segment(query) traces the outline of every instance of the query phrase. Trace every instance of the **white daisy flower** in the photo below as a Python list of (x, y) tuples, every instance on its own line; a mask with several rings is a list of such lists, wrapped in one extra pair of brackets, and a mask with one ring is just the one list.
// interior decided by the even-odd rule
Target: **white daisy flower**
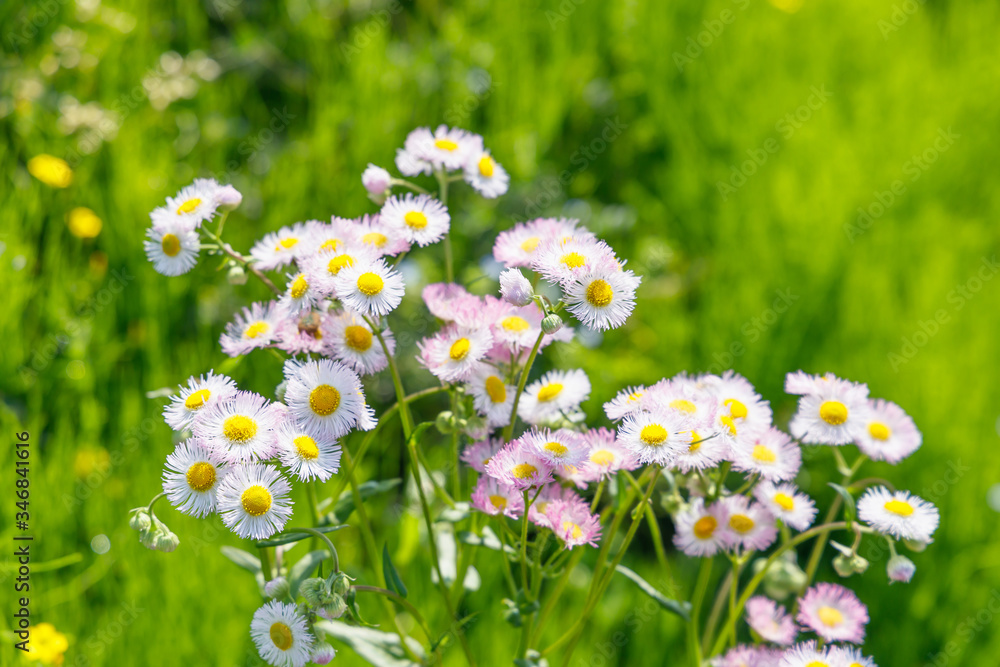
[(764, 400), (746, 378), (728, 369), (722, 376), (703, 376), (698, 379), (708, 387), (708, 391), (718, 397), (722, 404), (724, 415), (730, 417), (737, 426), (757, 430), (764, 430), (772, 425), (773, 414), (768, 401)]
[(423, 247), (440, 241), (449, 232), (450, 217), (446, 207), (435, 198), (424, 194), (414, 196), (411, 192), (402, 197), (393, 196), (388, 199), (379, 214), (379, 220), (390, 229), (406, 238), (410, 242)]
[(401, 302), (405, 289), (402, 277), (396, 269), (387, 265), (382, 258), (369, 262), (357, 262), (340, 270), (334, 281), (337, 297), (351, 310), (371, 316), (382, 316), (394, 310)]
[(692, 442), (692, 432), (688, 430), (687, 421), (679, 415), (665, 411), (645, 412), (626, 415), (618, 431), (618, 442), (629, 450), (643, 463), (651, 463), (665, 467), (672, 467), (679, 451), (689, 450)]
[(558, 416), (562, 412), (568, 413), (577, 410), (582, 402), (589, 397), (591, 389), (590, 381), (584, 371), (577, 369), (568, 371), (555, 370), (547, 373), (538, 380), (528, 385), (519, 400), (518, 415), (529, 424), (540, 424)]
[(229, 463), (243, 463), (270, 458), (273, 454), (278, 418), (269, 401), (260, 395), (246, 391), (239, 392), (211, 406), (194, 425), (194, 434), (214, 453)]
[(611, 400), (604, 404), (604, 409), (608, 419), (614, 422), (620, 421), (626, 415), (635, 413), (641, 410), (641, 400), (647, 389), (645, 386), (629, 386), (622, 390)]
[(810, 389), (799, 400), (798, 411), (789, 424), (791, 434), (804, 443), (817, 444), (842, 445), (853, 442), (863, 434), (868, 422), (868, 389), (866, 385), (840, 379), (830, 374), (813, 378), (810, 386), (808, 381), (795, 374), (790, 374), (786, 381), (786, 392), (791, 393), (800, 393), (792, 389)]
[(747, 440), (740, 439), (733, 444), (731, 452), (734, 470), (759, 474), (765, 480), (780, 481), (793, 480), (801, 467), (802, 457), (800, 447), (779, 429), (773, 427)]
[(278, 338), (278, 326), (286, 314), (283, 308), (276, 302), (257, 302), (245, 307), (232, 323), (227, 324), (225, 332), (220, 338), (220, 344), (224, 353), (233, 357), (246, 354), (256, 348), (268, 347)]
[(148, 240), (144, 241), (144, 246), (147, 257), (158, 273), (168, 276), (178, 276), (188, 272), (197, 264), (198, 256), (200, 249), (200, 239), (198, 233), (192, 230), (186, 229), (179, 222), (173, 221), (147, 229)]
[(290, 227), (287, 226), (266, 235), (251, 248), (250, 254), (256, 261), (255, 266), (261, 270), (270, 270), (279, 268), (287, 265), (303, 256), (308, 250), (309, 228), (307, 224), (300, 222)]
[(301, 247), (299, 257), (303, 259), (314, 254), (326, 252), (342, 252), (345, 248), (353, 246), (359, 242), (355, 221), (334, 216), (329, 223), (316, 220), (310, 220), (305, 223), (305, 233), (300, 241)]
[(877, 461), (883, 460), (895, 464), (913, 453), (921, 446), (922, 436), (913, 421), (905, 411), (894, 403), (883, 400), (869, 401), (869, 412), (867, 416), (867, 424), (856, 441), (860, 450), (870, 458)]
[(219, 486), (217, 493), (217, 510), (227, 527), (244, 539), (263, 540), (282, 530), (292, 513), (289, 484), (274, 466), (256, 463), (231, 467)]
[(738, 546), (748, 551), (752, 550), (761, 551), (773, 544), (777, 536), (778, 531), (773, 517), (763, 505), (749, 500), (743, 495), (725, 497), (719, 501), (726, 506), (728, 518), (723, 529), (730, 533), (729, 541), (732, 548)]
[(532, 262), (532, 268), (547, 279), (555, 283), (563, 284), (580, 276), (592, 272), (599, 267), (615, 271), (620, 266), (612, 249), (605, 242), (595, 238), (585, 237), (579, 238), (571, 237), (567, 240), (560, 238), (552, 238), (542, 245), (534, 255)]
[(818, 649), (815, 641), (797, 644), (783, 653), (779, 667), (848, 667), (842, 660), (838, 647), (834, 646), (828, 646)]
[(938, 509), (933, 504), (905, 491), (890, 492), (886, 487), (873, 487), (868, 489), (858, 502), (858, 517), (880, 533), (891, 535), (898, 539), (911, 540), (929, 544), (940, 520)]
[(791, 483), (774, 484), (773, 482), (763, 482), (754, 489), (754, 495), (761, 504), (773, 515), (795, 530), (804, 531), (811, 526), (817, 513), (816, 505), (808, 496), (801, 492)]
[(167, 204), (156, 209), (150, 214), (155, 228), (178, 225), (181, 230), (189, 231), (197, 229), (203, 222), (211, 219), (214, 215), (218, 206), (218, 196), (222, 188), (217, 182), (211, 179), (196, 179), (191, 185), (184, 187), (175, 197), (167, 197)]
[(304, 272), (295, 273), (288, 274), (288, 280), (285, 291), (279, 298), (278, 303), (280, 307), (284, 309), (289, 316), (296, 316), (305, 311), (311, 311), (322, 296), (310, 286), (308, 277)]
[(508, 267), (531, 267), (534, 259), (540, 248), (552, 239), (577, 238), (588, 236), (595, 238), (591, 233), (579, 228), (579, 220), (562, 218), (541, 218), (518, 224), (513, 228), (502, 232), (498, 235), (493, 248), (494, 259)]
[(285, 363), (284, 372), (287, 383), (284, 398), (291, 416), (299, 426), (318, 436), (336, 439), (345, 435), (356, 426), (365, 404), (359, 377), (344, 364), (326, 358), (302, 363), (290, 360)]
[(724, 505), (718, 502), (706, 507), (702, 498), (697, 497), (688, 508), (680, 511), (674, 516), (675, 532), (673, 540), (676, 547), (688, 556), (697, 557), (710, 557), (730, 547), (729, 536), (724, 527), (728, 521), (728, 514)]
[(491, 331), (496, 344), (504, 346), (506, 350), (516, 355), (523, 349), (531, 350), (541, 332), (541, 324), (543, 317), (543, 312), (534, 304), (530, 304), (524, 307), (513, 306), (492, 297), (488, 297), (493, 305), (485, 310), (494, 316), (490, 318)]
[(672, 466), (685, 473), (695, 470), (706, 470), (715, 467), (730, 455), (730, 443), (718, 433), (708, 433), (704, 431), (691, 430), (689, 438), (689, 443), (685, 446), (676, 447)]
[(337, 298), (336, 285), (336, 279), (342, 270), (361, 264), (366, 264), (375, 260), (378, 256), (368, 248), (358, 244), (340, 246), (335, 250), (327, 249), (303, 259), (302, 267), (312, 287), (319, 293), (332, 298)]
[[(369, 375), (379, 372), (388, 366), (388, 359), (381, 345), (364, 319), (351, 311), (343, 311), (330, 317), (324, 325), (324, 338), (329, 354), (343, 362), (360, 375)], [(391, 355), (395, 353), (395, 339), (391, 331), (387, 328), (380, 332)]]
[(552, 466), (579, 466), (587, 457), (589, 448), (580, 433), (566, 429), (560, 429), (554, 430), (533, 428), (520, 437), (527, 447), (532, 449)]
[(208, 450), (196, 438), (179, 442), (174, 451), (167, 457), (162, 479), (163, 490), (171, 504), (181, 512), (197, 517), (205, 517), (216, 510), (216, 491), (225, 474), (222, 458)]
[(268, 663), (276, 667), (304, 667), (310, 660), (315, 640), (309, 630), (306, 618), (300, 614), (294, 604), (272, 600), (257, 610), (251, 623), (251, 635), (262, 658)]
[(469, 185), (487, 199), (494, 199), (507, 192), (510, 178), (505, 169), (495, 161), (488, 151), (483, 151), (479, 153), (470, 152), (469, 158), (464, 167), (464, 178)]
[(396, 256), (409, 250), (411, 245), (403, 231), (391, 228), (382, 221), (379, 215), (370, 216), (366, 214), (356, 221), (355, 228), (360, 245), (372, 252), (376, 256)]
[(477, 369), (481, 361), (492, 348), (493, 340), (488, 329), (474, 329), (451, 324), (444, 328), (432, 337), (419, 342), (420, 359), (426, 363), (428, 370), (440, 380), (445, 383), (467, 381)]
[(483, 149), (482, 138), (463, 130), (440, 125), (432, 133), (429, 128), (422, 127), (414, 130), (408, 135), (404, 143), (404, 148), (397, 151), (396, 165), (404, 175), (412, 176), (420, 174), (429, 174), (436, 170), (450, 171), (460, 169), (469, 159), (469, 155), (481, 153)]
[(220, 401), (233, 396), (237, 391), (237, 386), (232, 379), (224, 375), (216, 375), (211, 370), (207, 375), (189, 378), (187, 386), (182, 388), (178, 395), (171, 396), (171, 403), (165, 407), (163, 413), (165, 421), (171, 428), (178, 432), (190, 427), (199, 415)]
[(610, 270), (598, 266), (594, 271), (587, 272), (575, 277), (563, 285), (564, 299), (568, 311), (589, 328), (601, 331), (619, 327), (623, 325), (635, 307), (635, 293), (641, 281), (641, 277), (635, 276), (631, 270)]
[(501, 374), (492, 366), (481, 363), (468, 380), (467, 388), (473, 399), (474, 406), (478, 413), (486, 418), (488, 425), (495, 427), (507, 424), (510, 420), (514, 397), (516, 390), (514, 386), (507, 383)]
[(277, 434), (277, 453), (283, 465), (294, 475), (304, 482), (315, 478), (325, 483), (338, 470), (341, 457), (341, 446), (332, 438), (312, 433), (300, 427), (292, 420), (287, 420), (279, 428)]

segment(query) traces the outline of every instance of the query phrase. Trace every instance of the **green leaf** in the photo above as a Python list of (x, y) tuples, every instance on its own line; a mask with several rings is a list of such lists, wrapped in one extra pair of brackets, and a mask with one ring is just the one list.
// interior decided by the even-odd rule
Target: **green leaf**
[(616, 571), (620, 573), (632, 581), (644, 592), (660, 604), (662, 608), (679, 616), (685, 621), (690, 622), (690, 616), (691, 604), (688, 602), (682, 602), (668, 598), (659, 591), (637, 573), (623, 565), (616, 565)]
[(463, 543), (470, 545), (483, 547), (498, 551), (502, 549), (509, 554), (517, 555), (518, 552), (509, 545), (503, 545), (499, 539), (489, 527), (484, 527), (482, 531), (482, 537), (470, 531), (461, 531), (456, 534), (457, 539)]
[[(327, 515), (327, 519), (339, 524), (344, 523), (355, 510), (354, 496), (352, 490), (345, 490), (338, 500), (331, 514)], [(400, 477), (387, 480), (375, 481), (369, 481), (360, 485), (358, 491), (363, 501), (374, 495), (391, 490), (403, 482)]]
[(308, 552), (288, 571), (288, 579), (291, 596), (293, 600), (297, 597), (299, 586), (325, 558), (329, 557), (329, 553), (325, 549)]
[[(386, 633), (369, 628), (352, 626), (338, 621), (321, 620), (314, 624), (316, 628), (351, 648), (363, 659), (377, 667), (419, 667), (419, 665), (408, 659), (402, 648), (399, 637), (394, 633)], [(407, 644), (414, 653), (422, 658), (425, 650), (416, 639), (406, 637)]]
[[(279, 546), (300, 541), (315, 536), (310, 533), (296, 531), (293, 529), (288, 532), (278, 534), (267, 540), (255, 543), (258, 548), (266, 547)], [(336, 531), (346, 527), (345, 525), (336, 525), (332, 526), (325, 526), (313, 528), (322, 533), (328, 533)]]
[(470, 515), (470, 505), (466, 502), (457, 502), (454, 508), (444, 508), (435, 521), (441, 522), (457, 523), (469, 517)]
[(856, 515), (856, 508), (854, 498), (848, 489), (840, 485), (831, 482), (829, 484), (842, 498), (844, 502), (845, 512), (845, 517), (848, 529), (850, 529)]
[(254, 574), (261, 573), (261, 564), (259, 558), (248, 552), (231, 546), (222, 546), (220, 549), (221, 553), (228, 558), (238, 566)]
[(408, 591), (392, 561), (386, 544), (383, 548), (383, 572), (388, 589), (396, 593), (405, 599), (408, 595)]

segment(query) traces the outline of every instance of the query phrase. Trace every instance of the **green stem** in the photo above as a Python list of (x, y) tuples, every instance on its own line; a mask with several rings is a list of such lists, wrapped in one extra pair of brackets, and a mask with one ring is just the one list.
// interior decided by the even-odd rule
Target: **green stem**
[(727, 598), (733, 579), (732, 571), (727, 575), (717, 593), (709, 616), (708, 621), (702, 634), (701, 645), (703, 654), (708, 652), (710, 648), (710, 644)]
[(518, 414), (518, 407), (520, 398), (526, 385), (529, 373), (536, 357), (542, 341), (545, 334), (542, 331), (539, 335), (521, 373), (518, 386), (512, 406), (510, 422), (504, 431), (504, 441), (509, 442), (512, 437), (513, 431), (515, 427)]
[(496, 517), (499, 523), (498, 538), (501, 543), (501, 558), (504, 568), (504, 574), (507, 581), (510, 594), (512, 598), (516, 598), (517, 588), (510, 565), (510, 560), (507, 552), (506, 531), (506, 526), (504, 523), (504, 516), (501, 514)]
[(262, 572), (265, 582), (269, 581), (273, 578), (272, 573), (272, 565), (270, 555), (270, 547), (259, 547), (259, 554)]
[(413, 430), (413, 422), (406, 396), (396, 362), (395, 358), (389, 349), (381, 332), (372, 320), (366, 316), (363, 317), (378, 339), (386, 356), (397, 400), (405, 439), (409, 440)]
[(692, 601), (691, 620), (688, 626), (688, 647), (691, 654), (691, 667), (702, 667), (702, 657), (698, 634), (698, 624), (703, 599), (705, 595), (710, 578), (714, 557), (704, 557), (701, 561), (698, 577)]
[(553, 611), (565, 588), (568, 583), (571, 573), (582, 558), (585, 551), (581, 548), (574, 551), (554, 589), (542, 609), (537, 623), (535, 626), (534, 635), (531, 639), (531, 644), (537, 644), (540, 640), (544, 627), (549, 617)]
[[(446, 280), (449, 284), (454, 282), (453, 254), (450, 232), (450, 227), (448, 232), (445, 236), (444, 241), (444, 245), (446, 276)], [(440, 171), (436, 171), (435, 174), (439, 184), (439, 199), (442, 204), (447, 206), (448, 189), (449, 181), (446, 175)]]
[(391, 185), (396, 185), (405, 187), (421, 194), (431, 195), (431, 192), (420, 186), (404, 179), (392, 178), (391, 181)]
[(737, 634), (736, 628), (737, 616), (735, 612), (737, 596), (737, 591), (739, 582), (740, 566), (738, 559), (734, 557), (732, 560), (732, 577), (731, 584), (729, 588), (729, 624), (728, 633), (730, 637), (730, 647), (735, 646), (736, 642)]
[(369, 592), (384, 596), (388, 598), (408, 611), (419, 624), (429, 643), (434, 641), (432, 634), (426, 621), (414, 605), (407, 600), (396, 593), (383, 588), (365, 585), (355, 585), (354, 590), (362, 592)]
[(223, 242), (220, 237), (205, 227), (202, 227), (202, 231), (215, 241), (223, 252), (242, 265), (245, 269), (250, 271), (255, 276), (276, 295), (281, 295), (282, 291), (278, 289), (270, 279), (254, 266), (253, 262), (236, 251), (227, 243)]
[[(308, 504), (313, 525), (317, 527), (321, 525), (318, 509), (316, 486), (316, 482), (314, 478), (305, 484)], [(311, 542), (311, 549), (315, 549), (318, 543), (315, 537)]]
[(327, 535), (313, 528), (304, 527), (291, 529), (289, 532), (304, 532), (309, 533), (322, 540), (325, 544), (331, 556), (331, 559), (333, 563), (333, 570), (335, 573), (340, 571), (339, 564), (339, 559), (337, 551), (331, 540), (327, 536)]

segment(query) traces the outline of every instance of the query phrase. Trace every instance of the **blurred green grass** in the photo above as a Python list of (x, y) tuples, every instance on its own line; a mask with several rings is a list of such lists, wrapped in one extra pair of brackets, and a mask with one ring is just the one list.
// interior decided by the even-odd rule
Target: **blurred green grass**
[[(851, 377), (907, 409), (924, 432), (924, 449), (895, 469), (873, 465), (873, 471), (940, 504), (943, 523), (911, 586), (886, 586), (881, 561), (854, 584), (873, 616), (866, 648), (883, 667), (924, 665), (953, 642), (949, 664), (994, 665), (1000, 642), (991, 617), (969, 625), (1000, 586), (997, 514), (987, 506), (987, 491), (1000, 480), (995, 379), (1000, 280), (968, 284), (997, 249), (1000, 202), (990, 176), (1000, 145), (998, 7), (986, 1), (926, 2), (885, 38), (878, 24), (892, 15), (894, 2), (807, 3), (791, 14), (765, 2), (488, 3), (293, 2), (116, 3), (138, 21), (125, 35), (98, 18), (83, 22), (72, 4), (2, 6), (5, 79), (39, 68), (60, 25), (81, 31), (100, 60), (92, 70), (65, 69), (41, 78), (47, 87), (126, 112), (116, 138), (80, 160), (71, 188), (55, 191), (28, 177), (24, 163), (39, 152), (67, 156), (74, 148), (57, 130), (51, 97), (18, 107), (0, 120), (3, 168), (0, 291), (9, 303), (0, 324), (3, 434), (28, 429), (34, 444), (32, 515), (39, 561), (80, 551), (82, 562), (35, 577), (33, 612), (72, 637), (68, 665), (256, 665), (247, 627), (259, 599), (246, 576), (218, 554), (218, 545), (238, 543), (216, 525), (160, 510), (183, 543), (174, 555), (146, 552), (127, 528), (125, 512), (153, 496), (171, 435), (146, 393), (220, 364), (217, 336), (236, 307), (266, 294), (258, 285), (230, 288), (205, 261), (191, 275), (171, 280), (153, 273), (140, 248), (149, 210), (196, 175), (223, 175), (247, 195), (226, 231), (242, 249), (266, 231), (297, 220), (371, 212), (358, 179), (368, 161), (387, 166), (411, 127), (447, 122), (479, 132), (512, 175), (512, 192), (494, 204), (458, 194), (451, 203), (469, 279), (498, 231), (531, 214), (580, 216), (646, 276), (634, 319), (593, 348), (575, 344), (548, 356), (549, 364), (585, 367), (595, 384), (590, 415), (622, 385), (730, 365), (750, 378), (786, 419), (794, 405), (782, 392), (783, 373), (799, 368)], [(610, 588), (576, 663), (658, 665), (681, 654), (681, 629), (673, 617), (636, 614), (646, 602), (624, 579)], [(222, 75), (160, 112), (147, 102), (140, 85), (165, 52), (200, 50), (219, 61)], [(393, 498), (383, 499), (384, 531), (417, 601), (432, 594), (414, 516), (398, 516)], [(494, 603), (500, 574), (484, 564), (482, 589), (468, 600), (481, 613), (470, 632), (478, 654), (506, 657), (516, 639)], [(259, 354), (232, 371), (240, 385), (270, 393), (278, 361)], [(724, 201), (717, 187), (771, 137), (780, 147)], [(907, 189), (853, 242), (844, 230), (899, 178)], [(89, 206), (104, 220), (104, 230), (91, 242), (70, 235), (63, 219), (73, 206)], [(398, 441), (388, 431), (366, 462), (366, 477), (398, 475)], [(735, 17), (680, 73), (674, 59), (725, 9)], [(931, 147), (941, 127), (960, 135), (914, 182), (906, 163)], [(833, 461), (823, 454), (800, 481), (826, 506)], [(777, 123), (806, 103), (815, 85), (832, 93), (790, 136)], [(368, 574), (357, 534), (342, 532), (337, 543), (350, 573)], [(647, 541), (628, 558), (633, 568), (658, 581)], [(787, 311), (773, 318), (767, 312), (781, 290), (796, 297)], [(559, 608), (564, 619), (573, 618), (584, 593), (580, 589)], [(942, 309), (949, 319), (930, 337), (918, 333)], [(88, 545), (100, 533), (111, 538), (111, 550), (100, 557)], [(600, 150), (595, 142), (610, 122), (624, 129)], [(409, 386), (430, 386), (431, 378), (408, 363)], [(426, 280), (438, 272), (432, 251), (418, 259)], [(10, 545), (12, 506), (4, 499), (2, 538)], [(43, 27), (11, 48), (32, 17)], [(368, 389), (386, 399), (392, 391), (383, 378)], [(963, 467), (958, 483), (945, 483), (948, 465)], [(12, 447), (3, 447), (0, 468), (10, 471)], [(903, 363), (904, 339), (921, 343)], [(410, 302), (394, 327), (417, 314)], [(3, 664), (14, 660), (10, 645), (2, 645)], [(346, 649), (337, 661), (357, 663)]]

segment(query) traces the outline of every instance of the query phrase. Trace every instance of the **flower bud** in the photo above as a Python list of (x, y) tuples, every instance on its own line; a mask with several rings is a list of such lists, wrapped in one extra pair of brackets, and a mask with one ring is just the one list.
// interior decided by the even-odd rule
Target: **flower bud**
[(242, 194), (230, 184), (223, 186), (216, 192), (215, 197), (218, 210), (222, 212), (228, 212), (237, 209), (242, 201)]
[(268, 597), (273, 598), (282, 598), (288, 595), (290, 591), (290, 587), (286, 578), (282, 577), (278, 577), (267, 582), (264, 588)]
[(392, 178), (388, 171), (370, 163), (362, 175), (362, 183), (374, 203), (381, 205), (385, 201), (392, 182)]
[(320, 643), (313, 650), (310, 659), (311, 662), (318, 665), (324, 665), (330, 663), (336, 655), (335, 649), (328, 643)]
[(904, 556), (900, 555), (894, 555), (889, 560), (887, 564), (887, 573), (890, 583), (897, 582), (909, 583), (916, 571), (916, 566), (911, 560)]
[(232, 285), (242, 285), (246, 284), (248, 277), (243, 267), (233, 264), (229, 269), (227, 273), (227, 281)]
[(436, 416), (435, 425), (438, 431), (443, 434), (449, 434), (454, 431), (456, 424), (456, 418), (453, 412), (449, 411), (442, 411)]
[(331, 620), (337, 619), (343, 615), (347, 608), (346, 603), (341, 596), (332, 594), (328, 603), (317, 609), (317, 613), (324, 618)]
[(869, 565), (868, 561), (859, 555), (839, 554), (833, 560), (833, 566), (837, 573), (842, 577), (848, 577), (857, 574), (863, 573), (867, 570)]
[(299, 587), (299, 592), (310, 606), (319, 608), (331, 601), (331, 597), (326, 581), (321, 578), (310, 578), (303, 581)]
[(902, 542), (907, 548), (914, 552), (918, 553), (923, 551), (927, 548), (927, 543), (916, 540), (906, 539)]
[(331, 587), (334, 594), (342, 596), (346, 594), (350, 589), (352, 580), (349, 576), (342, 572), (339, 572), (332, 576), (332, 583), (329, 579), (327, 584)]
[(542, 320), (541, 327), (543, 332), (548, 335), (553, 335), (561, 329), (563, 325), (563, 319), (557, 314), (554, 313), (547, 316)]
[[(806, 574), (797, 564), (793, 553), (787, 552), (769, 567), (763, 580), (764, 590), (768, 596), (776, 600), (782, 600), (805, 587), (807, 580)], [(756, 560), (754, 567), (756, 571), (762, 569), (767, 559)]]
[(503, 271), (499, 276), (501, 296), (504, 300), (513, 305), (521, 307), (529, 305), (533, 300), (534, 296), (534, 292), (530, 283), (518, 269), (512, 268)]
[(150, 530), (151, 525), (151, 521), (148, 513), (146, 513), (145, 508), (139, 508), (136, 510), (132, 510), (133, 513), (129, 520), (129, 524), (132, 529), (141, 532)]
[(174, 533), (167, 531), (160, 534), (155, 540), (154, 548), (159, 551), (167, 553), (173, 552), (179, 544), (179, 539)]

